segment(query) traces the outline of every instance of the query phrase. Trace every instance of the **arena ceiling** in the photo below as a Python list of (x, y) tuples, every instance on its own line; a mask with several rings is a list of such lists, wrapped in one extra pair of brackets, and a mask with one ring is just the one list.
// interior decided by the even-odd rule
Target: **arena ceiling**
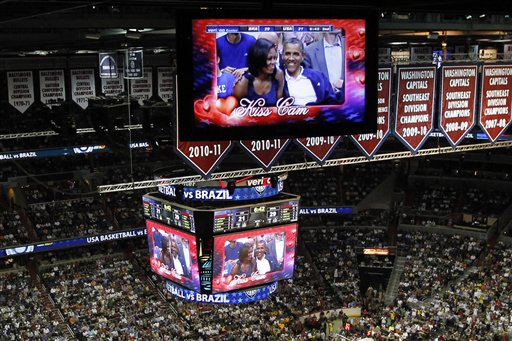
[(466, 43), (470, 40), (505, 40), (512, 37), (512, 2), (491, 0), (485, 2), (486, 9), (479, 3), (456, 1), (412, 1), (406, 2), (395, 0), (372, 1), (368, 0), (326, 1), (322, 0), (314, 1), (265, 0), (261, 1), (201, 1), (187, 0), (183, 1), (147, 0), (101, 1), (57, 0), (0, 0), (0, 57), (55, 54), (64, 55), (137, 47), (162, 51), (175, 48), (175, 13), (177, 9), (209, 7), (235, 9), (282, 9), (288, 11), (314, 9), (341, 12), (348, 9), (363, 10), (369, 9), (376, 10), (382, 18), (379, 23), (381, 33), (379, 46), (398, 41), (406, 41), (420, 44), (429, 42), (428, 33), (432, 31), (438, 33), (441, 38), (445, 37)]

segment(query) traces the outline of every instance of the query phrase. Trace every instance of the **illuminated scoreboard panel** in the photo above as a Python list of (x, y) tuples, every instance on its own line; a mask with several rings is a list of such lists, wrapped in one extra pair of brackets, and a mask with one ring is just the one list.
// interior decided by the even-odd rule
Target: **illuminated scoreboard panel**
[(228, 33), (245, 32), (249, 33), (266, 32), (332, 32), (335, 28), (331, 25), (206, 25), (206, 33)]
[(191, 232), (195, 232), (195, 224), (192, 210), (162, 201), (152, 197), (144, 196), (143, 199), (143, 209), (144, 217), (155, 220), (165, 224), (181, 228)]
[(224, 210), (219, 210), (214, 213), (214, 224), (213, 233), (221, 233), (233, 230), (249, 228), (255, 228), (263, 226), (293, 222), (297, 222), (299, 209), (298, 200), (287, 201), (281, 202), (262, 203), (261, 205), (256, 205), (245, 207), (237, 207)]

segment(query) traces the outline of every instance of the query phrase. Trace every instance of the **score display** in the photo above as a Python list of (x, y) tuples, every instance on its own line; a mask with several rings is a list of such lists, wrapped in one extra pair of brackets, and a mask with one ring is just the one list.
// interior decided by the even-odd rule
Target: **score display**
[(146, 194), (143, 198), (143, 213), (145, 218), (149, 218), (168, 225), (178, 227), (191, 232), (195, 232), (195, 225), (193, 213), (191, 209), (177, 205), (174, 203), (170, 203), (158, 198), (147, 195)]
[(332, 25), (206, 25), (205, 31), (208, 33), (228, 33), (247, 32), (245, 33), (254, 32), (331, 32), (335, 31), (335, 27)]
[(292, 200), (286, 200), (263, 203), (260, 205), (255, 204), (248, 206), (243, 206), (215, 211), (213, 219), (213, 234), (222, 233), (233, 230), (249, 228), (254, 228), (276, 224), (283, 224), (297, 221), (299, 212), (299, 198)]

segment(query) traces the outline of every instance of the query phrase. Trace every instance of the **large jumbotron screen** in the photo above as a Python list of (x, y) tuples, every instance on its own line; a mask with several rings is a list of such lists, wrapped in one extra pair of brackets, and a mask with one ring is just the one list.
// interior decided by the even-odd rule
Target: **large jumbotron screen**
[(163, 225), (150, 220), (146, 220), (146, 227), (147, 225), (151, 269), (156, 273), (172, 281), (185, 287), (198, 292), (200, 291), (196, 241), (195, 236), (184, 232), (180, 230)]
[(216, 236), (214, 238), (213, 274), (212, 293), (231, 291), (264, 284), (293, 277), (297, 234), (297, 224), (288, 224), (268, 228), (256, 229)]
[[(370, 11), (330, 13), (268, 11), (247, 13), (205, 10), (201, 11), (186, 11), (177, 16), (178, 64), (178, 118), (179, 136), (182, 141), (209, 140), (261, 139), (265, 138), (321, 136), (375, 132), (376, 127), (377, 19)], [(328, 34), (336, 37), (333, 45), (339, 48), (332, 57), (334, 66), (327, 68), (325, 60), (316, 49)], [(303, 77), (311, 80), (305, 92), (304, 85), (295, 84), (288, 76), (295, 75), (297, 69)], [(302, 53), (294, 53), (297, 46), (289, 45), (293, 38), (300, 40)]]

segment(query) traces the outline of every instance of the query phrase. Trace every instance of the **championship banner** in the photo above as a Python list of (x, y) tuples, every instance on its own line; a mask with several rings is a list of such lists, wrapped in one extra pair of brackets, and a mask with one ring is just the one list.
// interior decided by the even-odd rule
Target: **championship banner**
[(125, 82), (123, 73), (119, 69), (117, 75), (119, 76), (116, 78), (101, 78), (101, 93), (107, 96), (116, 96), (120, 94), (121, 93), (125, 92)]
[(321, 136), (319, 137), (311, 137), (301, 138), (295, 139), (296, 144), (300, 146), (310, 156), (320, 165), (323, 165), (328, 158), (332, 153), (340, 141), (342, 136)]
[(389, 68), (379, 68), (378, 72), (377, 95), (378, 99), (377, 106), (377, 129), (375, 133), (359, 134), (349, 136), (351, 139), (361, 152), (363, 152), (367, 158), (371, 159), (376, 152), (384, 142), (390, 131), (390, 120), (391, 82), (392, 70)]
[(383, 48), (379, 47), (378, 50), (378, 63), (381, 64), (387, 64), (391, 62), (391, 48)]
[(11, 105), (21, 113), (23, 113), (34, 103), (34, 99), (33, 76), (32, 71), (8, 71), (7, 74), (8, 96), (8, 100)]
[(65, 81), (64, 70), (39, 70), (40, 96), (40, 100), (43, 104), (48, 105), (53, 103), (65, 101), (66, 97), (65, 85)]
[(468, 48), (468, 55), (469, 59), (473, 60), (477, 60), (479, 57), (479, 45), (469, 45)]
[(99, 53), (99, 74), (100, 78), (118, 78), (118, 71), (117, 52), (106, 52), (104, 53)]
[(130, 95), (137, 99), (139, 104), (142, 105), (144, 100), (148, 100), (153, 94), (153, 90), (152, 67), (145, 67), (142, 78), (130, 81)]
[(175, 78), (171, 67), (157, 67), (158, 91), (158, 95), (163, 101), (167, 102), (174, 99), (174, 82)]
[(512, 60), (512, 44), (503, 44), (503, 59), (506, 60)]
[(126, 79), (135, 79), (144, 77), (143, 72), (143, 50), (139, 49), (140, 50), (127, 50), (125, 57), (125, 70), (124, 75)]
[(395, 122), (395, 134), (401, 141), (411, 152), (416, 153), (428, 137), (433, 128), (434, 96), (435, 91), (436, 67), (403, 67), (398, 70), (397, 103)]
[(239, 141), (239, 145), (245, 150), (246, 150), (253, 159), (256, 160), (265, 171), (269, 171), (271, 167), (275, 164), (280, 156), (291, 141), (290, 139), (270, 139), (268, 140), (243, 140)]
[(476, 65), (467, 65), (465, 66), (443, 66), (441, 74), (441, 91), (439, 123), (439, 127), (453, 147), (457, 146), (462, 140), (468, 132), (472, 129), (476, 122), (475, 114), (476, 110), (477, 82), (478, 70)]
[(198, 142), (190, 141), (186, 142), (182, 141), (177, 137), (176, 153), (188, 164), (205, 178), (208, 178), (213, 171), (227, 154), (232, 147), (232, 141), (196, 141)]
[(88, 98), (96, 96), (95, 84), (95, 80), (94, 69), (76, 69), (70, 70), (71, 76), (71, 84), (72, 100), (79, 105), (82, 109), (86, 109), (88, 105)]
[(512, 85), (512, 65), (484, 65), (482, 73), (481, 103), (480, 108), (479, 125), (493, 143), (495, 142), (502, 133), (506, 130), (512, 119), (512, 97), (511, 93)]

